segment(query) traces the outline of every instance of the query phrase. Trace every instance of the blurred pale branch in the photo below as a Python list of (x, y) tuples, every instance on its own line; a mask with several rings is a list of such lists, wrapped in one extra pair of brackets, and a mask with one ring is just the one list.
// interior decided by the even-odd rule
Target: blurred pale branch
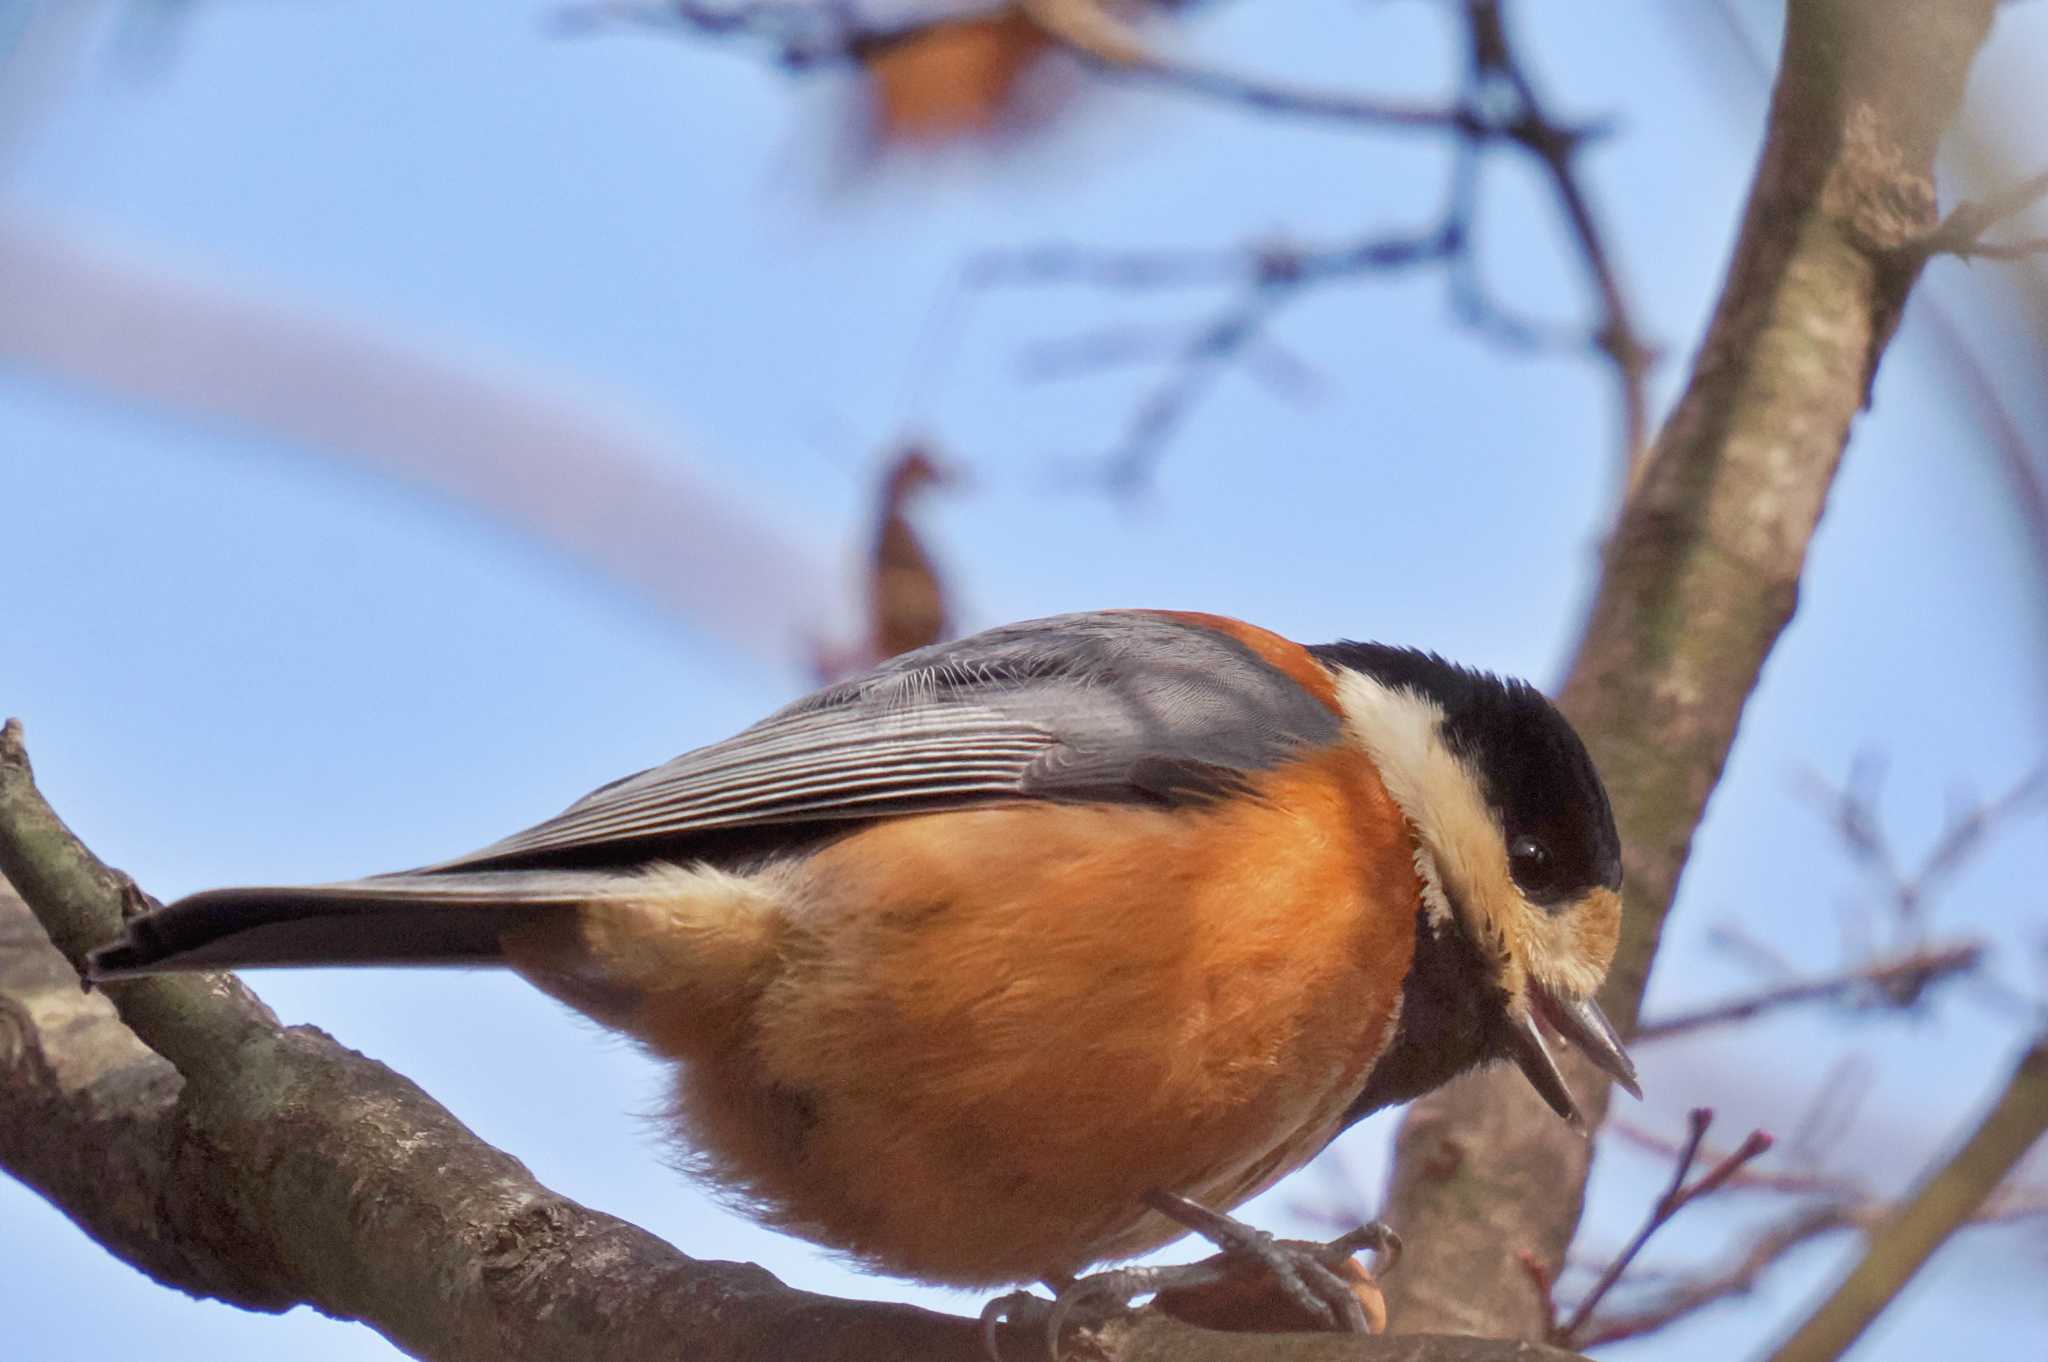
[[(1731, 1188), (1805, 1196), (1824, 1196), (1840, 1200), (1868, 1198), (1870, 1194), (1862, 1183), (1853, 1178), (1801, 1168), (1789, 1170), (1771, 1166), (1744, 1166), (1723, 1180)], [(1613, 1115), (1604, 1130), (1620, 1142), (1665, 1161), (1681, 1158), (1690, 1139), (1676, 1140), (1654, 1132), (1636, 1121)], [(1702, 1137), (1694, 1155), (1717, 1163), (1726, 1155)], [(1774, 1143), (1773, 1150), (1781, 1155), (1786, 1147)]]
[[(1252, 252), (1254, 281), (1179, 347), (1169, 376), (1141, 401), (1118, 448), (1104, 462), (1098, 483), (1126, 493), (1143, 485), (1164, 446), (1225, 365), (1243, 355), (1285, 301), (1313, 286), (1373, 271), (1449, 261), (1455, 314), (1497, 337), (1526, 344), (1542, 332), (1489, 303), (1468, 260), (1482, 151), (1502, 145), (1533, 158), (1550, 187), (1593, 294), (1598, 320), (1581, 342), (1605, 356), (1617, 379), (1623, 470), (1636, 468), (1647, 434), (1647, 376), (1655, 355), (1640, 331), (1579, 172), (1579, 156), (1602, 128), (1562, 121), (1548, 109), (1510, 36), (1501, 0), (1460, 0), (1464, 61), (1453, 98), (1440, 106), (1414, 105), (1278, 85), (1167, 56), (1139, 39), (1128, 21), (1172, 6), (1112, 6), (1036, 0), (1032, 5), (961, 5), (903, 22), (884, 23), (850, 4), (777, 0), (714, 6), (687, 0), (573, 5), (561, 12), (573, 30), (623, 21), (714, 37), (745, 36), (769, 42), (791, 68), (867, 61), (924, 33), (1013, 13), (1035, 22), (1066, 51), (1106, 75), (1275, 115), (1353, 126), (1367, 131), (1426, 131), (1456, 138), (1448, 211), (1438, 227), (1411, 237), (1368, 239), (1328, 252)], [(1164, 260), (1135, 273), (1179, 273)], [(1096, 23), (1068, 23), (1076, 12), (1094, 12)]]
[(691, 476), (687, 453), (615, 416), (559, 378), (493, 372), (430, 355), (424, 348), (341, 324), (0, 218), (0, 360), (88, 390), (283, 442), (479, 508), (633, 586), (656, 604), (767, 661), (796, 662), (818, 622), (809, 614), (835, 577), (810, 551)]

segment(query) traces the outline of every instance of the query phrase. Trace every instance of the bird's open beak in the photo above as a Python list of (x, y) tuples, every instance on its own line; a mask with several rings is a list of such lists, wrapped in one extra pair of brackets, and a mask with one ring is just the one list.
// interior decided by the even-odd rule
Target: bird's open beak
[(1584, 1119), (1542, 1036), (1539, 1017), (1639, 1101), (1642, 1095), (1632, 1063), (1603, 1012), (1591, 998), (1567, 999), (1532, 981), (1529, 987), (1531, 1006), (1525, 1017), (1508, 1019), (1512, 1056), (1540, 1095), (1562, 1117), (1575, 1127), (1584, 1128)]

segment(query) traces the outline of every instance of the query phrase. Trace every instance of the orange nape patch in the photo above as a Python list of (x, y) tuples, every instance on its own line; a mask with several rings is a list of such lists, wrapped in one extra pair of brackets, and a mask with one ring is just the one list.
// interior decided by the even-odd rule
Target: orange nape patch
[(1204, 628), (1231, 638), (1247, 647), (1265, 662), (1295, 681), (1333, 712), (1342, 713), (1335, 683), (1330, 674), (1305, 647), (1271, 631), (1233, 618), (1201, 612), (1159, 610), (1142, 612)]
[(1029, 1280), (1140, 1252), (1182, 1232), (1139, 1202), (1160, 1187), (1228, 1208), (1312, 1157), (1329, 1138), (1391, 1036), (1412, 954), (1418, 891), (1407, 824), (1361, 753), (1334, 748), (1261, 777), (1255, 796), (1192, 809), (1036, 804), (893, 819), (831, 845), (803, 863), (779, 940), (781, 964), (759, 993), (742, 1043), (684, 1068), (677, 1089), (682, 1132), (710, 1172), (766, 1219), (900, 1275), (971, 1285)]

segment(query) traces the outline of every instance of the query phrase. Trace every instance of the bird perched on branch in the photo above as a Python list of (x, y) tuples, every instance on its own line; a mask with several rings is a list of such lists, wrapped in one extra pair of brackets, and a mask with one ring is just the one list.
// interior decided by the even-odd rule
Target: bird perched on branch
[[(1356, 1300), (1314, 1255), (1290, 1255), (1221, 1214), (1303, 1163), (1352, 1122), (1496, 1058), (1514, 1061), (1561, 1117), (1578, 1115), (1544, 1037), (1554, 1031), (1633, 1092), (1633, 1068), (1593, 999), (1618, 940), (1622, 862), (1601, 779), (1569, 723), (1536, 689), (1403, 648), (1348, 642), (1306, 648), (1251, 625), (1211, 615), (1122, 610), (1029, 621), (914, 652), (794, 703), (734, 737), (601, 788), (550, 820), (469, 855), (413, 871), (329, 885), (209, 890), (137, 918), (90, 962), (95, 978), (251, 965), (497, 963), (675, 1064), (673, 1122), (704, 1176), (759, 1218), (891, 1273), (958, 1286), (1073, 1281), (1089, 1266), (1140, 1254), (1193, 1229), (1271, 1268), (1291, 1296), (1356, 1325)], [(1173, 1283), (1128, 1270), (1108, 1276), (1131, 1294)]]

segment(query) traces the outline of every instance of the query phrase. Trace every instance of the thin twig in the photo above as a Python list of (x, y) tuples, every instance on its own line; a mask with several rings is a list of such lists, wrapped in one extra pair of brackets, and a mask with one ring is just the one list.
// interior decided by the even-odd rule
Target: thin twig
[(1927, 894), (1928, 884), (1953, 873), (1964, 864), (1988, 836), (2010, 818), (2048, 794), (2048, 764), (2034, 769), (2001, 795), (1988, 802), (1980, 802), (1952, 816), (1942, 836), (1924, 859), (1908, 888), (1915, 905)]
[[(1788, 1172), (1744, 1167), (1729, 1177), (1725, 1186), (1794, 1198), (1806, 1204), (1751, 1239), (1725, 1267), (1680, 1279), (1657, 1294), (1649, 1304), (1628, 1312), (1595, 1315), (1574, 1342), (1583, 1350), (1655, 1332), (1718, 1302), (1750, 1293), (1770, 1268), (1804, 1243), (1831, 1233), (1874, 1225), (1893, 1212), (1890, 1205), (1857, 1180), (1814, 1173)], [(2048, 1187), (2008, 1184), (1999, 1188), (1968, 1221), (1973, 1227), (2008, 1224), (2048, 1217)], [(1652, 1152), (1675, 1158), (1680, 1144), (1612, 1118), (1605, 1129)]]
[[(1069, 283), (1113, 290), (1149, 290), (1231, 282), (1240, 286), (1234, 296), (1167, 354), (1168, 374), (1141, 402), (1117, 447), (1107, 457), (1085, 464), (1076, 482), (1131, 496), (1146, 485), (1172, 436), (1232, 362), (1240, 362), (1270, 343), (1266, 334), (1276, 314), (1308, 288), (1329, 281), (1392, 271), (1447, 257), (1462, 249), (1464, 235), (1454, 220), (1422, 233), (1373, 236), (1331, 247), (1307, 248), (1271, 241), (1231, 252), (1090, 251), (1063, 244), (978, 256), (962, 275), (964, 288)], [(1126, 358), (1129, 347), (1118, 347), (1111, 355)]]
[(1900, 1009), (1917, 1003), (1931, 985), (1949, 977), (1973, 971), (1981, 965), (1986, 950), (1980, 942), (1965, 942), (1954, 945), (1923, 948), (1823, 977), (1797, 980), (1713, 1005), (1641, 1023), (1631, 1038), (1636, 1043), (1659, 1040), (1713, 1026), (1752, 1019), (1762, 1014), (1786, 1006), (1851, 999)]
[(1793, 1250), (1816, 1238), (1854, 1227), (1854, 1214), (1844, 1206), (1829, 1204), (1804, 1209), (1755, 1238), (1732, 1264), (1722, 1269), (1681, 1283), (1664, 1292), (1652, 1306), (1632, 1312), (1593, 1318), (1577, 1342), (1580, 1349), (1591, 1349), (1654, 1332), (1717, 1302), (1752, 1291), (1764, 1273)]
[(2004, 1089), (1963, 1146), (1927, 1176), (1893, 1213), (1871, 1233), (1862, 1258), (1837, 1288), (1771, 1356), (1770, 1362), (1832, 1362), (1844, 1353), (1949, 1237), (1973, 1219), (2012, 1169), (2048, 1128), (2048, 1034), (2043, 1034), (2025, 1051)]
[(1697, 1159), (1713, 1115), (1709, 1108), (1694, 1108), (1689, 1114), (1688, 1135), (1676, 1159), (1672, 1179), (1638, 1232), (1604, 1270), (1592, 1288), (1550, 1338), (1561, 1345), (1571, 1347), (1595, 1309), (1618, 1282), (1653, 1235), (1687, 1205), (1720, 1189), (1747, 1164), (1771, 1148), (1771, 1137), (1761, 1130), (1753, 1130), (1736, 1149), (1712, 1166), (1701, 1178), (1687, 1186), (1686, 1179)]
[(1966, 248), (1953, 249), (1951, 253), (1965, 259), (1979, 258), (2002, 261), (2013, 261), (2030, 258), (2048, 253), (2048, 237), (2037, 237), (2006, 243), (1977, 242)]
[(1880, 882), (1890, 903), (1900, 940), (1914, 943), (1924, 929), (1929, 900), (1996, 834), (2036, 803), (2048, 802), (2048, 763), (2035, 768), (1997, 796), (1952, 812), (1941, 836), (1912, 870), (1904, 867), (1885, 834), (1877, 807), (1883, 783), (1884, 763), (1877, 756), (1866, 754), (1853, 763), (1848, 780), (1838, 789), (1810, 772), (1801, 781), (1811, 798), (1829, 820), (1850, 855)]
[(1741, 958), (1754, 972), (1788, 980), (1800, 977), (1802, 972), (1794, 962), (1774, 945), (1760, 938), (1737, 923), (1725, 922), (1710, 927), (1708, 935), (1709, 944)]
[[(1461, 87), (1449, 104), (1419, 104), (1289, 85), (1158, 54), (1110, 7), (1084, 0), (1025, 0), (1019, 4), (965, 4), (904, 22), (882, 23), (845, 4), (764, 0), (719, 6), (688, 0), (615, 1), (563, 8), (561, 26), (578, 32), (611, 22), (685, 30), (712, 37), (749, 36), (772, 43), (790, 68), (865, 61), (882, 51), (948, 25), (984, 23), (995, 13), (1023, 13), (1057, 48), (1108, 77), (1235, 105), (1246, 110), (1381, 132), (1420, 131), (1456, 138), (1451, 211), (1429, 247), (1369, 268), (1385, 269), (1433, 261), (1448, 263), (1452, 309), (1458, 320), (1515, 345), (1586, 344), (1605, 356), (1618, 376), (1625, 488), (1647, 442), (1646, 379), (1655, 355), (1641, 335), (1577, 168), (1577, 153), (1602, 129), (1559, 121), (1548, 112), (1508, 36), (1501, 0), (1465, 0), (1462, 11), (1468, 61)], [(1532, 157), (1544, 171), (1596, 298), (1598, 319), (1588, 336), (1525, 321), (1486, 296), (1470, 259), (1478, 149), (1490, 144), (1510, 146)], [(1090, 481), (1129, 492), (1144, 484), (1166, 443), (1227, 363), (1240, 359), (1283, 303), (1308, 284), (1356, 275), (1355, 265), (1282, 281), (1261, 275), (1174, 355), (1174, 371), (1141, 401), (1120, 443)], [(1061, 277), (1063, 264), (1093, 272), (1094, 282), (1121, 287), (1178, 287), (1242, 275), (1244, 264), (1218, 255), (1061, 261), (1057, 254), (1004, 266), (1005, 279)]]
[(1098, 477), (1110, 491), (1130, 496), (1149, 483), (1152, 470), (1170, 439), (1199, 400), (1211, 390), (1227, 362), (1256, 341), (1278, 311), (1294, 295), (1297, 285), (1278, 282), (1261, 286), (1203, 327), (1182, 347), (1169, 380), (1153, 390), (1132, 417), (1119, 448), (1104, 461)]
[(1140, 291), (1256, 281), (1260, 258), (1254, 250), (1200, 251), (1107, 250), (1058, 243), (1014, 250), (984, 252), (966, 260), (958, 283), (965, 289), (1023, 285), (1080, 284), (1106, 289)]
[(1399, 103), (1344, 93), (1286, 86), (1216, 68), (1172, 62), (1150, 55), (1128, 62), (1106, 62), (1094, 53), (1070, 47), (1079, 57), (1111, 77), (1158, 85), (1169, 90), (1235, 103), (1252, 110), (1381, 130), (1476, 134), (1479, 129), (1469, 110), (1459, 107)]
[(1471, 100), (1492, 84), (1512, 90), (1516, 111), (1499, 129), (1502, 135), (1535, 158), (1544, 170), (1599, 300), (1601, 315), (1594, 343), (1610, 360), (1618, 380), (1622, 413), (1624, 490), (1631, 488), (1648, 440), (1647, 376), (1657, 356), (1642, 338), (1577, 171), (1577, 154), (1589, 140), (1591, 129), (1564, 124), (1548, 114), (1507, 35), (1501, 0), (1466, 0), (1466, 19), (1473, 66)]
[[(795, 67), (863, 60), (882, 49), (949, 26), (982, 22), (1013, 7), (1007, 3), (974, 4), (896, 24), (877, 22), (844, 5), (763, 1), (722, 6), (679, 0), (598, 0), (562, 6), (556, 13), (557, 31), (576, 35), (616, 25), (688, 30), (710, 37), (749, 36), (775, 43), (784, 62)], [(1305, 89), (1215, 68), (1169, 61), (1125, 43), (1109, 48), (1066, 25), (1048, 23), (1042, 4), (1027, 10), (1037, 27), (1071, 56), (1106, 75), (1233, 103), (1258, 111), (1377, 129), (1470, 134), (1469, 112), (1460, 107), (1399, 103), (1341, 92)]]
[[(1810, 1172), (1797, 1172), (1745, 1166), (1730, 1175), (1724, 1184), (1731, 1189), (1760, 1191), (1788, 1196), (1824, 1198), (1833, 1201), (1851, 1202), (1868, 1198), (1868, 1189), (1854, 1180)], [(1630, 1144), (1663, 1158), (1676, 1159), (1682, 1150), (1682, 1142), (1672, 1140), (1624, 1118), (1611, 1116), (1603, 1129)], [(1699, 1149), (1699, 1156), (1718, 1163), (1727, 1156), (1704, 1142)]]
[(2048, 196), (2048, 171), (2041, 172), (1985, 199), (1959, 204), (1924, 240), (1914, 243), (1913, 250), (1920, 255), (1947, 253), (1963, 259), (1981, 258), (2016, 260), (2048, 251), (2048, 237), (2010, 243), (1991, 243), (1983, 240), (1984, 232), (2017, 215)]
[[(977, 4), (891, 26), (868, 20), (844, 5), (760, 2), (715, 7), (688, 0), (614, 1), (565, 5), (556, 14), (559, 29), (576, 34), (616, 23), (689, 30), (712, 36), (739, 34), (767, 38), (783, 45), (785, 59), (804, 64), (833, 59), (852, 60), (871, 54), (878, 47), (950, 25), (979, 22), (1013, 8), (1009, 3)], [(1470, 133), (1470, 115), (1461, 107), (1412, 104), (1285, 85), (1220, 69), (1164, 60), (1127, 41), (1108, 45), (1069, 25), (1052, 22), (1043, 3), (1024, 7), (1037, 26), (1073, 57), (1108, 75), (1238, 104), (1259, 111), (1378, 129)]]
[(1847, 1137), (1873, 1087), (1875, 1077), (1871, 1061), (1865, 1055), (1852, 1053), (1839, 1056), (1830, 1066), (1795, 1127), (1793, 1137), (1783, 1147), (1787, 1156), (1813, 1166)]

